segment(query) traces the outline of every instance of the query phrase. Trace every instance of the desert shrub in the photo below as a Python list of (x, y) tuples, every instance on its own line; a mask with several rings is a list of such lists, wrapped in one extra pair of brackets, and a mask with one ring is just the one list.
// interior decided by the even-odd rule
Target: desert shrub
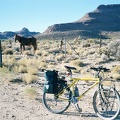
[(82, 47), (88, 47), (92, 46), (88, 43), (86, 43), (82, 45), (84, 46)]
[(9, 71), (7, 67), (3, 65), (2, 69), (0, 66), (0, 75), (3, 75), (1, 74), (6, 75), (6, 73), (9, 73)]
[(23, 54), (29, 56), (33, 56), (33, 55), (30, 51), (26, 50), (28, 51), (24, 51)]
[(36, 55), (41, 56), (42, 56), (42, 51), (41, 50), (37, 50), (35, 53)]
[(27, 67), (26, 67), (22, 65), (21, 64), (18, 68), (18, 72), (21, 73), (27, 73)]
[(103, 54), (107, 55), (109, 58), (108, 48), (107, 47), (103, 47), (101, 48), (100, 48), (98, 52), (100, 55)]
[(37, 62), (39, 62), (34, 58), (30, 59), (26, 59), (26, 66), (29, 67), (36, 67), (37, 66)]
[(22, 66), (26, 66), (27, 60), (26, 58), (23, 58), (18, 61), (19, 67), (21, 65)]
[[(39, 56), (36, 60), (34, 59), (32, 63), (34, 68), (36, 67), (37, 69), (42, 68), (46, 68), (47, 66), (46, 59), (43, 57)], [(33, 65), (33, 63), (34, 63), (34, 64)]]
[(57, 48), (53, 48), (49, 50), (49, 53), (56, 54), (62, 52)]
[(89, 44), (90, 43), (94, 43), (96, 41), (93, 39), (88, 39)]
[(80, 39), (82, 39), (80, 37), (76, 37), (73, 42), (75, 43), (73, 44), (80, 44), (81, 43)]
[(64, 55), (62, 54), (60, 54), (56, 56), (57, 61), (63, 61), (61, 60), (65, 59)]
[(118, 73), (113, 73), (112, 77), (116, 80), (120, 80), (120, 74)]
[(13, 55), (13, 50), (11, 49), (5, 49), (4, 54), (7, 55)]
[(43, 50), (42, 53), (43, 56), (48, 56), (49, 54), (49, 52), (45, 50)]
[(15, 47), (14, 50), (18, 52), (20, 51), (19, 47)]
[(42, 61), (41, 56), (40, 58), (38, 57), (39, 58), (34, 57), (31, 59), (23, 58), (18, 61), (18, 67), (19, 65), (18, 72), (23, 73), (37, 74), (39, 68), (44, 67), (42, 66), (46, 66), (46, 63)]
[(19, 78), (12, 78), (14, 79), (10, 79), (9, 82), (14, 83), (19, 83), (23, 82), (23, 80)]
[(120, 60), (120, 40), (113, 40), (115, 41), (111, 41), (108, 45), (108, 52), (107, 50), (109, 57), (112, 56), (116, 59), (119, 60)]
[(16, 63), (15, 59), (13, 55), (4, 55), (2, 60), (3, 60), (2, 64), (4, 68), (5, 66), (9, 71), (14, 72), (16, 72), (18, 70), (18, 66), (19, 66), (17, 62)]
[(37, 60), (33, 59), (35, 58), (31, 59), (26, 57), (23, 58), (18, 61), (19, 66), (20, 65), (22, 65), (26, 67), (32, 66), (36, 66), (37, 64)]
[(114, 73), (113, 76), (114, 79), (116, 80), (120, 80), (120, 74)]
[(108, 62), (108, 56), (104, 54), (102, 54), (101, 57), (101, 62), (106, 63), (104, 62)]
[(100, 44), (100, 40), (96, 39), (94, 39), (94, 43), (96, 44)]
[(34, 99), (37, 97), (37, 92), (35, 88), (31, 87), (26, 87), (25, 89), (25, 93), (29, 98)]
[(116, 80), (120, 80), (120, 65), (118, 65), (114, 67), (112, 73), (112, 77)]
[(41, 68), (46, 68), (47, 66), (46, 62), (42, 61), (41, 61), (38, 67)]
[(84, 67), (85, 65), (82, 61), (78, 60), (73, 60), (75, 61), (71, 61), (70, 63), (75, 66), (78, 67)]
[(38, 73), (38, 69), (33, 67), (28, 67), (27, 70), (28, 73), (32, 75), (36, 75)]
[(113, 72), (118, 73), (120, 74), (120, 65), (118, 65), (114, 67)]
[(35, 75), (27, 74), (23, 76), (23, 80), (25, 83), (30, 84), (36, 82), (38, 79), (39, 78)]
[(93, 78), (94, 77), (92, 73), (85, 71), (87, 70), (82, 69), (81, 72), (80, 72), (82, 77), (85, 78), (83, 77), (88, 78)]

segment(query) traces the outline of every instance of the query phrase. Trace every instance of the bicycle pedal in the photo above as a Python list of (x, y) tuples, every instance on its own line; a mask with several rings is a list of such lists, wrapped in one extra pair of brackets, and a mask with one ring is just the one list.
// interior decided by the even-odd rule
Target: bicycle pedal
[(75, 103), (75, 107), (78, 112), (82, 112), (82, 110), (77, 103), (76, 105)]
[(83, 111), (82, 110), (81, 108), (78, 108), (78, 111), (79, 113)]

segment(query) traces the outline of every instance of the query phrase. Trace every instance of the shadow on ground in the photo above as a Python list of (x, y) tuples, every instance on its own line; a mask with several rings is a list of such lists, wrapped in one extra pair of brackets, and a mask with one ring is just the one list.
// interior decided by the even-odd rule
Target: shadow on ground
[[(81, 111), (81, 113), (77, 112), (65, 112), (61, 115), (65, 115), (76, 116), (84, 117), (88, 118), (86, 117), (93, 118), (100, 118), (94, 113), (86, 112), (82, 113)], [(115, 119), (116, 120), (120, 120), (120, 115)]]
[(77, 112), (64, 112), (63, 115), (68, 115), (75, 116), (88, 117), (98, 117), (95, 113), (85, 112), (83, 113), (82, 111), (81, 113)]

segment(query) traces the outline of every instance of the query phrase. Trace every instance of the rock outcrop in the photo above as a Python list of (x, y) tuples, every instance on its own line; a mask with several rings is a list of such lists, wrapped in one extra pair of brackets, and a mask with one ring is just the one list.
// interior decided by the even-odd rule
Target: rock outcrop
[(14, 32), (10, 31), (0, 32), (0, 39), (7, 39), (11, 38), (16, 34), (26, 37), (34, 36), (40, 33), (38, 32), (31, 32), (26, 28), (24, 27), (22, 30)]
[[(46, 31), (45, 29), (45, 32), (38, 36), (40, 38), (44, 36), (49, 34), (52, 38), (52, 34), (54, 37), (57, 32), (57, 36), (55, 37), (61, 37), (61, 33), (63, 36), (64, 37), (68, 37), (69, 33), (74, 33), (72, 37), (77, 37), (81, 35), (85, 36), (87, 34), (87, 36), (85, 37), (94, 37), (96, 33), (96, 36), (98, 36), (100, 31), (114, 31), (112, 32), (120, 31), (120, 4), (115, 4), (111, 5), (101, 5), (96, 8), (93, 12), (86, 13), (82, 18), (76, 21), (71, 23), (55, 24), (51, 26), (50, 25)], [(68, 34), (65, 34), (66, 32)], [(62, 34), (63, 32), (64, 34)], [(90, 33), (88, 34), (86, 33)]]

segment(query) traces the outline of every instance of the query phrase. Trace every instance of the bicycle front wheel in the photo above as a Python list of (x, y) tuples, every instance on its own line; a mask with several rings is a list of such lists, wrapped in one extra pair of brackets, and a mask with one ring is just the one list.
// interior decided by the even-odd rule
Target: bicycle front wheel
[(70, 99), (72, 93), (71, 92), (69, 89), (64, 89), (63, 92), (56, 95), (54, 94), (43, 93), (43, 103), (44, 105), (50, 112), (58, 114), (62, 113), (69, 107), (71, 102)]
[(104, 120), (113, 120), (118, 117), (120, 110), (120, 100), (119, 93), (113, 88), (109, 88), (107, 89), (103, 89), (100, 91), (96, 91), (93, 97), (93, 106), (94, 110), (98, 116), (99, 117)]

